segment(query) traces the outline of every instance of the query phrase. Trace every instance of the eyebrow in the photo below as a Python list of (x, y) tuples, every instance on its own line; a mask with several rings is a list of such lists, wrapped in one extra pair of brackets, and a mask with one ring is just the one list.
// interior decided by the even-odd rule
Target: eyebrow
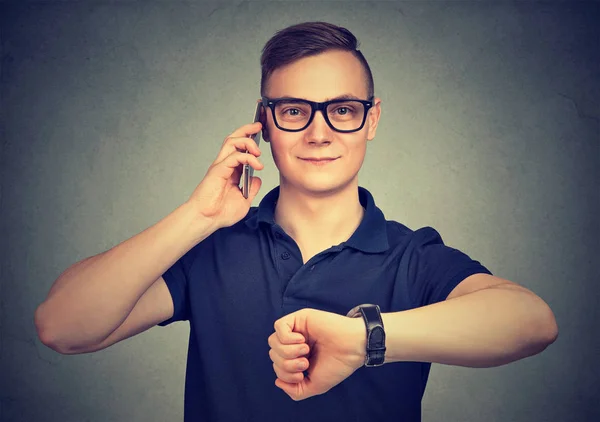
[[(324, 100), (325, 101), (338, 100), (360, 100), (360, 98), (352, 94), (346, 93), (347, 94), (343, 94), (333, 97), (329, 97)], [(311, 101), (305, 98), (297, 97), (296, 97), (289, 95), (285, 95), (281, 97), (278, 98), (291, 98), (304, 100)]]
[(330, 98), (326, 98), (325, 102), (326, 101), (341, 99), (350, 100), (357, 100), (361, 98), (351, 94), (343, 94), (338, 96)]

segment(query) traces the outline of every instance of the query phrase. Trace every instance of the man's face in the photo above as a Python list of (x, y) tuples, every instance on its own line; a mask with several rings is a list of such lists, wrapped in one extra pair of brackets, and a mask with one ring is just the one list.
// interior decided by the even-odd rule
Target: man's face
[[(364, 159), (367, 141), (374, 138), (380, 114), (380, 99), (375, 97), (373, 107), (369, 109), (364, 127), (359, 131), (351, 133), (338, 132), (329, 127), (321, 112), (317, 111), (310, 125), (301, 132), (286, 132), (275, 127), (271, 110), (266, 108), (266, 127), (265, 140), (270, 143), (273, 157), (280, 174), (281, 185), (291, 185), (298, 190), (314, 193), (324, 193), (343, 188), (356, 179)], [(268, 81), (266, 97), (274, 99), (284, 97), (298, 98), (320, 102), (329, 100), (342, 95), (352, 95), (362, 100), (367, 100), (368, 91), (364, 71), (359, 61), (351, 53), (343, 51), (328, 51), (318, 55), (301, 59), (273, 72)], [(316, 165), (302, 159), (308, 157), (332, 157), (337, 159), (324, 165)]]

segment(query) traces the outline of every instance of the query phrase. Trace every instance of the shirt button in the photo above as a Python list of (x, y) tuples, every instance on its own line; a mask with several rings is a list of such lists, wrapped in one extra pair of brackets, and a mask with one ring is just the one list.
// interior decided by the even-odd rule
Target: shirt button
[(290, 258), (290, 254), (288, 252), (284, 252), (281, 254), (281, 258), (285, 260), (289, 259)]

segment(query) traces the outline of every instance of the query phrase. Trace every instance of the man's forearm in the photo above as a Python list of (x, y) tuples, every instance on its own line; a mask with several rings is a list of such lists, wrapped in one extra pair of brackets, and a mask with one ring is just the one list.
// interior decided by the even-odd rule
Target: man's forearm
[(382, 314), (386, 335), (386, 363), (401, 361), (412, 361), (429, 362), (470, 367), (494, 367), (515, 361), (541, 352), (556, 339), (558, 329), (552, 312), (542, 299), (524, 288), (504, 285), (484, 289), (452, 299), (427, 306), (406, 311)]
[(38, 334), (44, 343), (50, 345), (56, 350), (66, 350), (86, 347), (100, 342), (112, 333), (124, 320), (144, 293), (171, 265), (204, 237), (208, 236), (211, 230), (208, 226), (204, 232), (194, 226), (195, 210), (186, 202), (156, 224), (105, 252), (77, 263), (62, 273), (53, 285), (45, 301), (37, 308), (34, 318)]

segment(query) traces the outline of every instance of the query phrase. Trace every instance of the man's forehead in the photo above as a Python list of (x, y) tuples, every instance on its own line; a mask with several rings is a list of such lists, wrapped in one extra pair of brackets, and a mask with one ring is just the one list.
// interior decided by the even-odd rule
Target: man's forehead
[[(337, 95), (329, 96), (323, 98), (319, 98), (318, 101), (342, 100), (359, 100), (363, 99), (359, 96), (351, 93), (345, 93)], [(312, 101), (317, 101), (317, 99), (307, 97), (307, 96), (298, 95), (294, 95), (290, 93), (279, 95), (273, 97), (268, 98), (287, 98), (302, 99)]]
[(320, 54), (303, 58), (277, 69), (270, 75), (267, 85), (267, 96), (273, 98), (289, 97), (306, 99), (314, 101), (327, 101), (333, 99), (366, 99), (367, 91), (366, 74), (358, 59), (348, 52), (331, 51)]
[(336, 81), (328, 81), (331, 83), (315, 83), (305, 82), (301, 83), (284, 79), (281, 79), (275, 83), (268, 83), (265, 96), (272, 99), (281, 98), (293, 98), (321, 102), (339, 99), (354, 100), (366, 100), (368, 95), (367, 84), (365, 78), (361, 78), (357, 81), (350, 83), (338, 80)]

